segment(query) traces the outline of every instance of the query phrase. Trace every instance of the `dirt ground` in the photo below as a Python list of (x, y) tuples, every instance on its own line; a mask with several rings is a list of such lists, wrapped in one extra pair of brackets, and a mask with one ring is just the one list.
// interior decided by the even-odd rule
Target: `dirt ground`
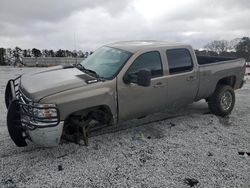
[(171, 113), (164, 112), (153, 114), (146, 118), (125, 123), (121, 127), (104, 132), (90, 138), (90, 145), (87, 147), (71, 143), (64, 142), (55, 148), (40, 148), (31, 143), (25, 148), (17, 148), (8, 135), (6, 124), (6, 111), (4, 101), (4, 93), (7, 80), (35, 68), (20, 68), (0, 67), (0, 167), (0, 187), (125, 187), (191, 187), (193, 182), (194, 187), (241, 187), (246, 188), (250, 187), (250, 157), (244, 152), (250, 152), (250, 84), (245, 84), (241, 90), (236, 91), (236, 105), (230, 117), (223, 118), (210, 114), (205, 101), (195, 103), (177, 112)]

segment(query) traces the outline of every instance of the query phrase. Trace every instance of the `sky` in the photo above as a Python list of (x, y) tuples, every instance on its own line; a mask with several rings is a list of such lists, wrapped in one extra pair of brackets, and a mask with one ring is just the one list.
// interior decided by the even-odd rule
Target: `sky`
[(213, 40), (231, 40), (235, 38), (240, 38), (244, 36), (250, 36), (250, 0), (175, 0), (93, 0), (0, 0), (0, 47), (13, 47), (18, 46), (22, 48), (59, 49), (95, 50), (99, 46), (117, 41), (132, 40), (162, 40), (172, 42), (181, 42), (190, 44), (197, 48), (201, 48), (207, 43)]

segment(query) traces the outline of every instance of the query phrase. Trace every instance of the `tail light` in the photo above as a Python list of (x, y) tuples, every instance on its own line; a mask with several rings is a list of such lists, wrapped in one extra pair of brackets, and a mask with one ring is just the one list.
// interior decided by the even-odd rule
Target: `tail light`
[(245, 62), (243, 67), (243, 71), (244, 75), (247, 75), (246, 68), (246, 62)]

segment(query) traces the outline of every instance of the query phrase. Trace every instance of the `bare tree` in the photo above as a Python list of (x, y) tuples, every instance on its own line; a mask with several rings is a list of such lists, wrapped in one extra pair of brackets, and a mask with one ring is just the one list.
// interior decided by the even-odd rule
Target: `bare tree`
[(21, 63), (22, 51), (23, 50), (19, 47), (15, 47), (15, 49), (13, 51), (13, 56), (15, 60), (14, 62), (14, 66), (15, 66), (19, 63)]
[(246, 61), (250, 61), (250, 38), (248, 37), (243, 37), (236, 47), (236, 52), (238, 56), (238, 57), (242, 57), (246, 59)]
[(204, 48), (208, 50), (216, 52), (217, 54), (221, 54), (223, 52), (227, 52), (225, 51), (229, 50), (229, 42), (225, 40), (215, 40), (205, 45)]

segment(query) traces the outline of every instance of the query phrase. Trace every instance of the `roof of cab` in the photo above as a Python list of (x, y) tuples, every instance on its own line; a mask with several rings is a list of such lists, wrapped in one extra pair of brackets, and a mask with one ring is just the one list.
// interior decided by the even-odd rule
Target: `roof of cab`
[(161, 47), (173, 47), (186, 46), (186, 44), (178, 43), (172, 43), (163, 41), (147, 40), (142, 40), (138, 41), (125, 41), (117, 42), (109, 44), (106, 45), (106, 46), (120, 49), (134, 53), (140, 50), (145, 49)]

